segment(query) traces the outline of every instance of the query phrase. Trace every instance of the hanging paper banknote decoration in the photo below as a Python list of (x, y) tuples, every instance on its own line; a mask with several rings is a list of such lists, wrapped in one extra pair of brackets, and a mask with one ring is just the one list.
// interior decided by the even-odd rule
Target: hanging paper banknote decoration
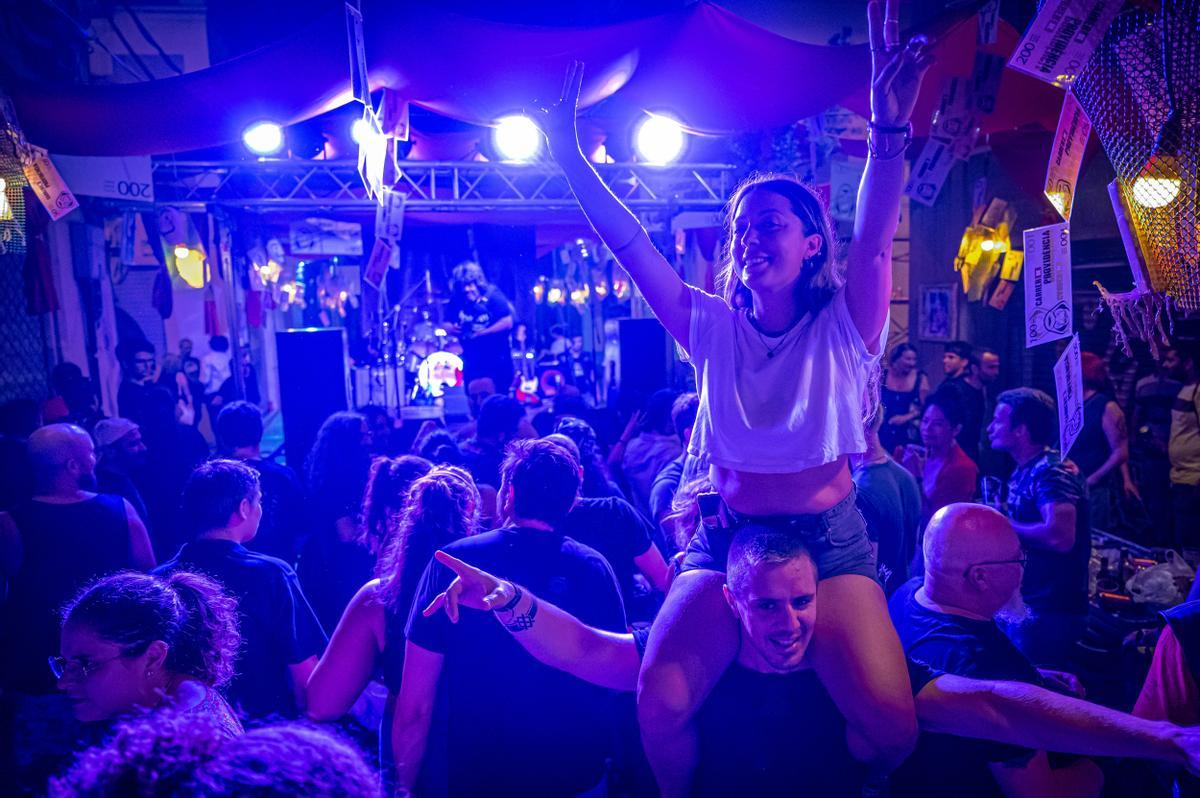
[(1071, 264), (1068, 226), (1066, 222), (1028, 230), (1024, 232), (1026, 323), (1026, 348), (1068, 337), (1072, 334), (1073, 316), (1071, 285)]

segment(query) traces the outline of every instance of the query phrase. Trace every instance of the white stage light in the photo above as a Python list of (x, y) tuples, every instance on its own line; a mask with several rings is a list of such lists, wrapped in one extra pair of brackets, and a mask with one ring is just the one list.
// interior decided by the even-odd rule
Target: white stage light
[(283, 147), (283, 131), (280, 125), (269, 121), (259, 121), (248, 126), (243, 133), (243, 142), (250, 151), (258, 155), (271, 155), (279, 152)]
[(638, 126), (635, 133), (635, 148), (640, 160), (649, 164), (664, 165), (678, 159), (683, 153), (685, 141), (683, 128), (678, 121), (670, 117), (657, 114), (649, 114)]
[(522, 115), (514, 115), (501, 118), (497, 123), (493, 131), (493, 143), (500, 156), (507, 161), (529, 161), (537, 155), (542, 145), (542, 135), (531, 119)]
[(363, 140), (371, 131), (370, 125), (365, 119), (360, 117), (354, 120), (351, 126), (350, 136), (355, 144), (361, 144)]

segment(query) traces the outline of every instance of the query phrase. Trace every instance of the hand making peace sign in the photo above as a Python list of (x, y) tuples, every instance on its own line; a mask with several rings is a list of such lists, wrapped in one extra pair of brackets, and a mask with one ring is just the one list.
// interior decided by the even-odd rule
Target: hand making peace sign
[(935, 58), (927, 50), (927, 42), (923, 36), (913, 37), (904, 47), (899, 44), (899, 0), (886, 0), (886, 5), (880, 0), (871, 0), (868, 4), (868, 28), (872, 61), (871, 118), (876, 124), (891, 127), (903, 126), (909, 122), (918, 96), (922, 79)]

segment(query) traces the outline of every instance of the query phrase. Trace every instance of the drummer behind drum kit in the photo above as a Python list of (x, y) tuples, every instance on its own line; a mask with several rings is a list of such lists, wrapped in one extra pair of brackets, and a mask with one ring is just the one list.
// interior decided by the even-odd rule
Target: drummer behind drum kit
[(380, 327), (378, 347), (379, 359), (372, 369), (369, 389), (371, 402), (379, 401), (378, 392), (382, 389), (383, 403), (390, 408), (413, 404), (426, 404), (445, 395), (447, 389), (462, 385), (462, 346), (459, 337), (448, 329), (444, 322), (445, 306), (448, 300), (435, 294), (425, 285), (419, 284), (413, 294), (392, 308)]

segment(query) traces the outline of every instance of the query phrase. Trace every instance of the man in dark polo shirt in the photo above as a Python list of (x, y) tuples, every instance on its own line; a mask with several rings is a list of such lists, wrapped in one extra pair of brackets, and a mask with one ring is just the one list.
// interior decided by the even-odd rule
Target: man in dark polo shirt
[[(404, 680), (396, 705), (393, 739), (398, 786), (428, 796), (520, 795), (525, 796), (575, 796), (599, 785), (611, 747), (612, 696), (604, 690), (536, 661), (513, 638), (509, 631), (482, 612), (466, 611), (453, 624), (442, 612), (428, 618), (421, 613), (455, 579), (452, 570), (433, 560), (427, 568), (414, 601), (407, 632)], [(574, 503), (582, 476), (577, 464), (562, 446), (543, 440), (522, 440), (511, 443), (501, 471), (500, 513), (511, 525), (450, 543), (443, 551), (462, 561), (527, 588), (592, 627), (622, 634), (627, 628), (620, 593), (611, 569), (600, 553), (556, 531)], [(507, 624), (517, 633), (535, 623), (536, 608), (521, 615), (507, 614)]]
[(251, 720), (275, 716), (294, 717), (303, 709), (305, 685), (328, 641), (290, 566), (278, 559), (248, 550), (244, 544), (255, 536), (262, 514), (258, 473), (246, 464), (231, 460), (212, 460), (197, 467), (184, 486), (181, 517), (189, 522), (196, 537), (153, 572), (161, 575), (179, 570), (200, 572), (217, 579), (238, 601), (243, 646), (236, 664), (236, 674), (228, 689), (228, 700)]
[(1054, 401), (1044, 392), (1022, 387), (1000, 394), (988, 432), (993, 449), (1009, 452), (1017, 464), (1008, 484), (1007, 513), (1029, 557), (1020, 590), (1033, 615), (1029, 621), (1009, 632), (1020, 650), (1040, 667), (1072, 670), (1074, 649), (1085, 631), (1088, 608), (1088, 563), (1091, 551), (1090, 521), (1086, 487), (1081, 476), (1066, 467), (1051, 446), (1057, 440), (1057, 415)]
[(264, 430), (261, 411), (256, 405), (240, 400), (224, 406), (217, 417), (217, 436), (222, 449), (228, 457), (245, 463), (258, 472), (262, 494), (263, 513), (259, 529), (249, 546), (253, 550), (279, 558), (291, 565), (296, 562), (300, 541), (308, 531), (305, 496), (300, 479), (292, 468), (262, 457), (261, 446)]

